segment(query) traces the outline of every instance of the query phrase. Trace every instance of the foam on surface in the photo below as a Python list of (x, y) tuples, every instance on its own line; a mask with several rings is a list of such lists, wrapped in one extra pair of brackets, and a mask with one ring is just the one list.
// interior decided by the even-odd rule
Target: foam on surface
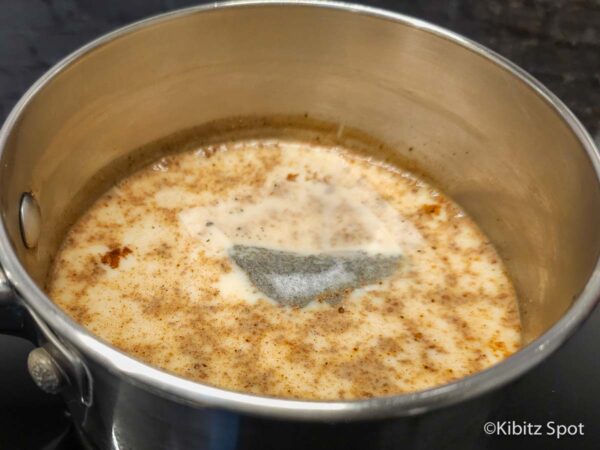
[[(432, 387), (489, 367), (518, 349), (521, 341), (516, 296), (501, 260), (471, 219), (443, 194), (404, 170), (369, 160), (341, 148), (299, 141), (248, 140), (203, 147), (196, 151), (169, 156), (127, 178), (103, 196), (72, 228), (56, 258), (47, 289), (51, 298), (70, 315), (100, 337), (140, 359), (191, 379), (230, 389), (275, 396), (312, 399), (350, 399), (395, 394)], [(263, 285), (260, 290), (240, 255), (246, 251), (263, 258)], [(309, 274), (310, 257), (321, 256), (311, 263), (325, 269)], [(291, 306), (283, 306), (276, 297), (291, 299)], [(105, 255), (120, 255), (117, 262)], [(355, 267), (349, 261), (363, 261)]]

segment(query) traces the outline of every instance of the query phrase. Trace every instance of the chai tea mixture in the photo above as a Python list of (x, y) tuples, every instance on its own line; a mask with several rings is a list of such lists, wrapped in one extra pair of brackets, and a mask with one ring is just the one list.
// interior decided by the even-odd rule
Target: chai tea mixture
[(125, 179), (100, 198), (70, 230), (58, 254), (47, 286), (50, 297), (79, 323), (118, 348), (146, 362), (187, 378), (223, 388), (271, 396), (308, 399), (351, 399), (398, 394), (429, 388), (477, 372), (506, 358), (520, 347), (520, 325), (515, 291), (493, 246), (458, 206), (433, 187), (403, 169), (376, 161), (338, 146), (284, 139), (248, 139), (204, 146), (193, 151), (170, 155)]

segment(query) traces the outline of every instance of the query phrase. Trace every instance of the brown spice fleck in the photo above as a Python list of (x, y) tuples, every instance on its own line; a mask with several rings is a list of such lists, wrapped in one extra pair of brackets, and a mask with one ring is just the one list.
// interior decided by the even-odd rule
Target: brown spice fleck
[(287, 178), (286, 176), (287, 181), (296, 181), (298, 174), (296, 173), (288, 173)]
[(338, 309), (338, 313), (344, 313), (345, 311), (346, 310), (342, 307), (339, 307)]
[(112, 268), (115, 269), (119, 267), (120, 259), (125, 257), (133, 251), (128, 247), (126, 246), (121, 248), (118, 247), (111, 250), (104, 254), (101, 258), (101, 263), (108, 265)]
[(428, 214), (435, 215), (439, 214), (441, 207), (439, 204), (426, 204), (421, 207), (421, 211), (424, 213)]
[(492, 350), (496, 352), (500, 352), (502, 354), (506, 357), (510, 356), (511, 352), (507, 348), (505, 343), (501, 341), (495, 341), (493, 340), (489, 342), (489, 346)]

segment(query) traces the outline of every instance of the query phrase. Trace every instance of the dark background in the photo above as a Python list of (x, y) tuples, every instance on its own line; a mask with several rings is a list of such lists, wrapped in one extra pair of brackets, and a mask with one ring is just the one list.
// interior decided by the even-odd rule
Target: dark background
[[(386, 8), (421, 18), (463, 34), (489, 47), (523, 67), (546, 85), (574, 111), (596, 141), (600, 144), (600, 0), (572, 0), (502, 1), (486, 0), (406, 1), (364, 1), (360, 3)], [(53, 64), (83, 44), (114, 28), (157, 13), (199, 3), (187, 0), (0, 0), (0, 119), (4, 119), (14, 104), (30, 85)], [(482, 440), (482, 446), (487, 449), (536, 448), (600, 449), (600, 309), (597, 310), (581, 330), (560, 350), (516, 383), (502, 405), (489, 420), (512, 420), (543, 424), (551, 420), (562, 424), (584, 423), (585, 437), (565, 437), (559, 441), (546, 437), (492, 437)], [(58, 399), (38, 391), (26, 373), (25, 360), (31, 345), (19, 339), (0, 336), (0, 450), (39, 449), (79, 449)]]

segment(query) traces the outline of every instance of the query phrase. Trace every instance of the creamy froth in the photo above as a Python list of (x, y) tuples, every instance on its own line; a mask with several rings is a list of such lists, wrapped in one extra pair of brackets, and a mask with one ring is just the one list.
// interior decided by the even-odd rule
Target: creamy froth
[[(183, 376), (225, 388), (275, 396), (321, 399), (346, 399), (403, 393), (444, 383), (492, 365), (518, 349), (521, 340), (515, 292), (494, 249), (470, 219), (453, 202), (415, 176), (396, 167), (376, 163), (338, 147), (304, 142), (266, 139), (235, 141), (166, 157), (126, 179), (99, 199), (70, 231), (57, 257), (48, 285), (49, 295), (68, 313), (99, 336), (143, 360)], [(301, 299), (288, 304), (284, 299)]]

